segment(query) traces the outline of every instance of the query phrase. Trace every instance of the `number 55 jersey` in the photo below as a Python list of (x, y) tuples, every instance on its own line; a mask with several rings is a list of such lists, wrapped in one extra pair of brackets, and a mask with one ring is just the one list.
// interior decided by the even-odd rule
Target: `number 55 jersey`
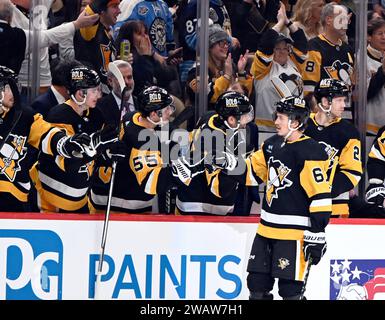
[[(124, 129), (122, 140), (126, 144), (128, 157), (118, 163), (114, 180), (114, 187), (111, 202), (111, 211), (115, 212), (138, 213), (151, 212), (154, 196), (159, 193), (168, 189), (172, 184), (173, 178), (170, 166), (164, 166), (161, 156), (161, 143), (155, 131), (144, 127), (139, 121), (140, 113), (136, 112), (127, 114), (123, 119)], [(107, 162), (100, 164), (94, 172), (94, 176), (89, 198), (91, 206), (91, 213), (99, 212), (106, 209), (111, 176), (111, 162)]]

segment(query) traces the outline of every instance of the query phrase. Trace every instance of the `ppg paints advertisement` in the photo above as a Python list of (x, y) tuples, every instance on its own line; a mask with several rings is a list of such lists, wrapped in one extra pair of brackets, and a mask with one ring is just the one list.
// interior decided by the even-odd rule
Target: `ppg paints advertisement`
[[(248, 290), (246, 284), (248, 257), (259, 219), (252, 217), (186, 217), (133, 215), (129, 216), (113, 215), (109, 225), (99, 296), (104, 299), (152, 299), (231, 300), (248, 299)], [(103, 216), (19, 214), (0, 214), (0, 299), (93, 299), (103, 226)], [(385, 239), (385, 220), (336, 219), (327, 228), (328, 250), (320, 264), (311, 268), (305, 295), (309, 300), (361, 299), (385, 299), (385, 250), (381, 249)], [(280, 299), (275, 286), (273, 293), (276, 299)]]

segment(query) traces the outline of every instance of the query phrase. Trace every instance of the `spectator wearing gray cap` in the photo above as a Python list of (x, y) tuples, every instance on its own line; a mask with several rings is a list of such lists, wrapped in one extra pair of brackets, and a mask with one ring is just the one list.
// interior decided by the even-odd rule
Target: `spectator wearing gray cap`
[[(209, 91), (208, 97), (209, 103), (209, 109), (212, 109), (213, 105), (221, 94), (225, 92), (235, 79), (235, 72), (234, 74), (235, 67), (233, 64), (231, 53), (229, 51), (231, 44), (231, 37), (218, 25), (210, 25), (208, 34), (209, 42), (209, 55), (208, 59)], [(195, 92), (199, 87), (195, 78), (195, 66), (189, 72), (186, 84), (186, 91), (191, 91)]]

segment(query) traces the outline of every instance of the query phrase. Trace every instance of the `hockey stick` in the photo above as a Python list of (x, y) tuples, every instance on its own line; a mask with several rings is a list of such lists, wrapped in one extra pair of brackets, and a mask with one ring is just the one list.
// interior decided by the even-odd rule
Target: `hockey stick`
[(306, 267), (305, 274), (303, 284), (300, 294), (299, 300), (303, 300), (304, 298), (304, 294), (306, 290), (306, 287), (310, 271), (310, 270), (312, 263), (312, 259), (313, 258), (309, 257), (307, 268)]
[[(112, 197), (115, 177), (117, 164), (117, 160), (112, 160), (112, 170), (109, 188), (108, 199), (103, 228), (102, 238), (97, 272), (95, 286), (94, 298), (100, 300), (100, 286), (103, 267), (105, 247), (106, 245), (108, 228)], [(125, 94), (128, 89), (125, 85), (123, 77), (118, 67), (114, 63), (110, 62), (108, 67), (110, 72), (115, 76), (119, 83), (121, 91), (121, 100), (120, 119), (122, 118), (123, 104)], [(119, 122), (118, 133), (118, 138), (119, 140), (120, 124)]]

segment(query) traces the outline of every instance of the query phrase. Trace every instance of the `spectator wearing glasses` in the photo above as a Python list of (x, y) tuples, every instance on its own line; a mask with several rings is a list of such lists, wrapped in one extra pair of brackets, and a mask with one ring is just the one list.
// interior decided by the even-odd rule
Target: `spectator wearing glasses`
[[(272, 116), (275, 110), (274, 104), (286, 96), (294, 95), (303, 97), (303, 89), (302, 78), (301, 76), (307, 52), (307, 40), (303, 30), (299, 28), (287, 18), (284, 5), (282, 4), (277, 16), (278, 22), (270, 29), (266, 31), (262, 37), (251, 68), (251, 73), (255, 79), (256, 109), (255, 111), (257, 124), (261, 132), (275, 132), (275, 128)], [(286, 25), (289, 29), (292, 40), (281, 33), (280, 33)]]
[[(236, 80), (236, 72), (235, 74), (236, 67), (233, 65), (232, 56), (229, 51), (231, 44), (231, 39), (226, 32), (218, 25), (214, 24), (214, 25), (209, 26), (209, 54), (208, 61), (209, 91), (208, 95), (209, 105), (209, 109), (213, 109), (215, 103), (220, 95), (225, 92), (230, 85)], [(195, 66), (189, 72), (186, 84), (186, 91), (192, 91), (194, 94), (199, 86), (195, 77)], [(241, 84), (247, 85), (247, 80), (243, 79), (240, 79)], [(241, 55), (240, 60), (244, 57)]]

